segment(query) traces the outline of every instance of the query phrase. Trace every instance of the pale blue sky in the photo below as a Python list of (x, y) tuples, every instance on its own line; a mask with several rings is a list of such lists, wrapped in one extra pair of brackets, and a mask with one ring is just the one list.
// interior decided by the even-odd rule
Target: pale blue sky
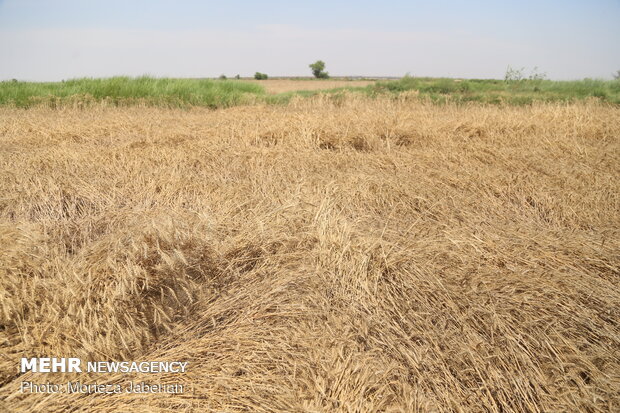
[(250, 76), (257, 70), (273, 76), (310, 75), (308, 64), (318, 59), (324, 60), (331, 75), (399, 76), (403, 75), (502, 78), (508, 65), (527, 68), (526, 73), (536, 66), (552, 79), (607, 78), (620, 67), (620, 0), (427, 1), (290, 1), (110, 0), (106, 1), (68, 0), (0, 0), (0, 79), (55, 80), (86, 76), (141, 75), (188, 77), (212, 77), (220, 74)]

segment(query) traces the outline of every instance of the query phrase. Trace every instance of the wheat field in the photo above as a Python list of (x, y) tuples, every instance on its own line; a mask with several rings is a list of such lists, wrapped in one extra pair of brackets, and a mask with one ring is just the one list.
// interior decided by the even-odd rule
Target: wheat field
[[(525, 106), (435, 105), (402, 95), (397, 99), (349, 95), (291, 100), (286, 106), (254, 105), (217, 110), (140, 107), (39, 108), (23, 109), (0, 108), (0, 410), (31, 412), (605, 412), (620, 411), (620, 108), (591, 101), (574, 104), (536, 104)], [(50, 381), (57, 375), (18, 372), (19, 358), (36, 356), (77, 357), (87, 360), (182, 360), (190, 363), (187, 374), (162, 374), (155, 380), (185, 383), (186, 393), (141, 395), (25, 394), (18, 391), (21, 380)], [(117, 373), (96, 377), (81, 373), (80, 380), (113, 383), (143, 377)]]

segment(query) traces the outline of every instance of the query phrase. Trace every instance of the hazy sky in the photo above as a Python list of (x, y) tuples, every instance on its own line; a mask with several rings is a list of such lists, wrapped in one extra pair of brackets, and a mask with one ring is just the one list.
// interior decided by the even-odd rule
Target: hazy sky
[(58, 80), (83, 76), (144, 75), (183, 77), (213, 77), (222, 74), (248, 76), (259, 70), (272, 76), (310, 75), (309, 63), (321, 58), (332, 75), (399, 76), (403, 75), (502, 78), (508, 65), (527, 68), (526, 75), (535, 65), (553, 79), (571, 79), (587, 77), (610, 78), (612, 73), (620, 69), (620, 0), (420, 1), (340, 1), (306, 0), (302, 2), (263, 0), (258, 1), (136, 0), (0, 0), (0, 80), (15, 78), (22, 80)]

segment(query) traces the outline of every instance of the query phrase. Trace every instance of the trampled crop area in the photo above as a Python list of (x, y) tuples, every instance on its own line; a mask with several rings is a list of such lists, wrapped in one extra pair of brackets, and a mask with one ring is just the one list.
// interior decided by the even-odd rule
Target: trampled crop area
[[(0, 407), (4, 411), (177, 412), (397, 412), (531, 412), (572, 411), (607, 412), (620, 410), (620, 108), (594, 101), (513, 106), (424, 102), (412, 95), (368, 97), (346, 93), (334, 96), (293, 97), (284, 105), (255, 104), (221, 109), (137, 107), (0, 108), (0, 384)], [(79, 357), (85, 360), (181, 360), (189, 363), (187, 373), (156, 376), (163, 383), (183, 383), (189, 390), (182, 394), (21, 394), (20, 381), (46, 382), (60, 375), (18, 372), (19, 357)], [(128, 381), (128, 374), (78, 375), (82, 382), (118, 383)], [(131, 380), (154, 378), (131, 374)]]

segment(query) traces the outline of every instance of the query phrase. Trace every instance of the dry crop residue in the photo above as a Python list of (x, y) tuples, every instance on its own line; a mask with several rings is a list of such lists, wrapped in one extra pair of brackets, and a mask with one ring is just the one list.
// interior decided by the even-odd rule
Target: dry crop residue
[[(405, 100), (373, 100), (356, 97), (333, 99), (322, 96), (281, 106), (247, 106), (215, 111), (144, 108), (36, 109), (0, 109), (0, 347), (0, 406), (6, 411), (63, 411), (69, 407), (90, 412), (149, 411), (271, 412), (472, 411), (508, 412), (565, 411), (609, 412), (620, 409), (619, 171), (620, 110), (595, 104), (518, 107), (434, 105)], [(157, 376), (157, 380), (187, 384), (186, 394), (48, 395), (18, 393), (21, 380), (48, 381), (51, 375), (16, 374), (20, 356), (76, 356), (88, 360), (180, 360), (190, 362), (188, 374)], [(104, 378), (81, 376), (82, 381), (125, 382), (128, 376), (110, 374)]]
[(266, 91), (271, 94), (300, 91), (313, 91), (339, 88), (354, 87), (364, 87), (375, 83), (375, 81), (363, 80), (339, 80), (335, 79), (325, 80), (312, 80), (308, 79), (304, 80), (284, 79), (270, 79), (266, 80), (243, 80), (264, 86)]

